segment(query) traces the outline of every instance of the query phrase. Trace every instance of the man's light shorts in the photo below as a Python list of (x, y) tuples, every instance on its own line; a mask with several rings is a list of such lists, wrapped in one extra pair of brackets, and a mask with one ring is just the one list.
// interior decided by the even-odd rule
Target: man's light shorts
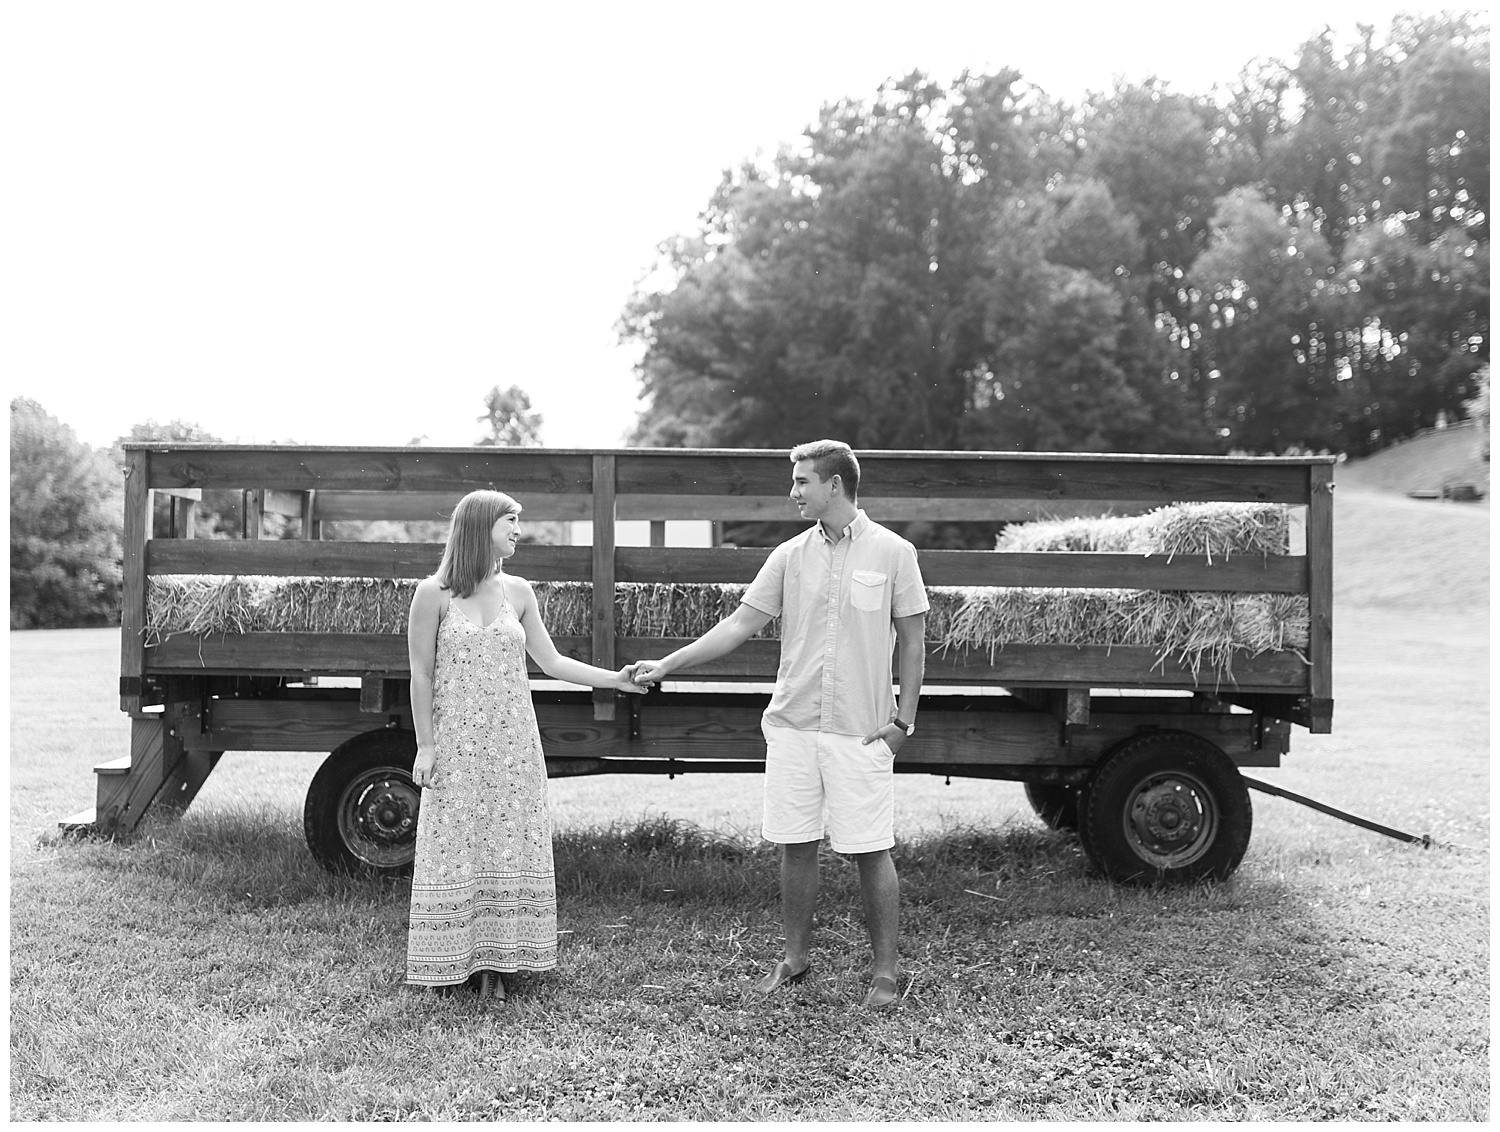
[(793, 844), (820, 841), (827, 830), (833, 851), (854, 855), (893, 847), (893, 753), (883, 739), (864, 746), (860, 737), (773, 726), (763, 723), (762, 728), (767, 744), (763, 836), (772, 843)]

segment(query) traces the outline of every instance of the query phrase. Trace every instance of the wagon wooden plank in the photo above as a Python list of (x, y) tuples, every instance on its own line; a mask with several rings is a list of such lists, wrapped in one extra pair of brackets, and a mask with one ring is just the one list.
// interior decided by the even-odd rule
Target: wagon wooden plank
[[(1154, 648), (1013, 644), (993, 654), (929, 647), (926, 680), (933, 684), (995, 684), (1019, 687), (1102, 687), (1185, 688), (1213, 691), (1222, 686), (1211, 669), (1201, 669), (1196, 680), (1188, 668), (1170, 656), (1160, 663)], [(200, 638), (181, 633), (145, 650), (147, 673), (300, 673), (404, 676), (409, 672), (405, 638), (399, 634), (252, 633), (212, 635)], [(1236, 656), (1233, 663), (1234, 680), (1221, 683), (1225, 691), (1283, 693), (1305, 690), (1309, 668), (1294, 652)], [(772, 680), (779, 662), (779, 641), (758, 639), (677, 679), (690, 680), (737, 679)], [(659, 658), (687, 643), (687, 639), (620, 637), (615, 640), (615, 665)], [(553, 639), (561, 653), (590, 662), (594, 645), (591, 637), (557, 636)]]
[[(1137, 513), (1155, 505), (1127, 500), (1067, 501), (867, 495), (859, 502), (871, 517), (881, 521), (939, 521), (1014, 522), (1048, 518)], [(799, 517), (784, 492), (763, 496), (644, 494), (617, 495), (616, 513), (619, 520), (798, 521)], [(447, 520), (463, 492), (320, 491), (315, 517), (330, 520)], [(589, 520), (593, 515), (590, 495), (516, 491), (528, 521)]]
[[(965, 651), (934, 646), (929, 649), (925, 676), (931, 683), (990, 684), (1019, 687), (1078, 686), (1098, 687), (1189, 688), (1213, 692), (1221, 683), (1213, 669), (1205, 664), (1195, 679), (1188, 667), (1170, 655), (1158, 663), (1158, 651), (1150, 647), (1086, 645), (1033, 645), (1011, 644), (991, 655), (980, 650)], [(1221, 681), (1226, 690), (1291, 692), (1306, 686), (1309, 667), (1293, 652), (1269, 652), (1253, 656), (1236, 653), (1232, 666), (1234, 680)]]
[(1333, 535), (1332, 495), (1334, 486), (1331, 466), (1317, 465), (1308, 469), (1310, 499), (1307, 517), (1307, 536), (1309, 545), (1324, 548), (1324, 552), (1313, 559), (1309, 579), (1309, 657), (1311, 664), (1310, 694), (1317, 708), (1310, 717), (1309, 730), (1315, 733), (1330, 733), (1332, 726), (1332, 642), (1333, 588), (1332, 559)]
[[(1046, 518), (1140, 513), (1156, 504), (1117, 499), (1094, 501), (1042, 501), (985, 496), (967, 497), (894, 496), (882, 494), (862, 494), (858, 503), (872, 518), (884, 522), (917, 521), (1018, 522)], [(618, 518), (626, 519), (762, 521), (801, 521), (784, 491), (775, 495), (759, 496), (642, 494), (621, 495), (617, 497)], [(532, 506), (529, 496), (524, 502), (530, 514)]]
[[(205, 733), (189, 733), (187, 740), (189, 749), (296, 751), (332, 750), (344, 741), (380, 725), (380, 721), (360, 712), (360, 704), (349, 701), (318, 702), (294, 700), (221, 699), (213, 703), (209, 728)], [(400, 719), (410, 728), (410, 708), (404, 707), (387, 713)]]
[[(318, 492), (317, 517), (326, 520), (344, 520), (447, 521), (465, 491), (364, 491), (341, 490)], [(513, 496), (523, 507), (525, 521), (586, 520), (592, 518), (592, 499), (588, 490), (567, 494), (513, 489), (501, 483), (497, 488)]]
[(126, 456), (122, 544), (123, 554), (121, 634), (120, 709), (131, 714), (139, 713), (141, 707), (140, 680), (144, 670), (143, 632), (146, 614), (146, 588), (145, 561), (152, 515), (148, 474), (148, 453), (130, 451)]
[(408, 676), (407, 642), (403, 634), (248, 633), (244, 634), (212, 634), (201, 638), (188, 634), (176, 634), (146, 649), (146, 668), (149, 673), (207, 674), (261, 673), (347, 675), (363, 676), (367, 671)]
[[(246, 673), (296, 675), (301, 674), (366, 676), (373, 673), (396, 678), (410, 677), (407, 644), (404, 634), (302, 633), (248, 633), (242, 634), (174, 635), (146, 649), (146, 669), (149, 674), (233, 674)], [(553, 641), (561, 654), (586, 662), (591, 662), (592, 639), (580, 636), (554, 636)], [(542, 675), (534, 664), (527, 665), (531, 676)]]
[[(275, 576), (421, 578), (433, 573), (440, 561), (443, 547), (436, 543), (367, 543), (290, 540), (254, 541), (230, 540), (153, 540), (147, 544), (147, 572), (153, 576), (177, 574), (231, 574)], [(591, 548), (526, 545), (524, 574), (529, 580), (578, 581), (591, 578)]]
[[(596, 666), (613, 671), (616, 666), (616, 642), (614, 604), (615, 582), (615, 501), (616, 459), (613, 455), (594, 456), (592, 469), (593, 491), (592, 589), (591, 595), (592, 631), (591, 662)], [(593, 691), (594, 719), (613, 720), (615, 712), (614, 693), (605, 687)]]
[[(1293, 464), (1241, 464), (1222, 462), (1184, 465), (1176, 461), (1090, 463), (1039, 455), (1023, 462), (987, 458), (987, 454), (975, 454), (965, 461), (912, 457), (894, 460), (888, 453), (861, 458), (862, 483), (871, 497), (1014, 498), (1037, 500), (1132, 500), (1150, 502), (1210, 501), (1307, 502), (1307, 469)], [(668, 461), (655, 454), (620, 454), (616, 490), (621, 494), (670, 494), (738, 496), (774, 496), (788, 490), (790, 465), (750, 454), (727, 455), (693, 452)]]
[(532, 491), (587, 495), (591, 490), (592, 463), (590, 455), (538, 449), (343, 449), (278, 446), (216, 446), (212, 448), (153, 446), (150, 452), (150, 487), (242, 488), (252, 486), (285, 490), (356, 490), (458, 492), (488, 487), (514, 494)]

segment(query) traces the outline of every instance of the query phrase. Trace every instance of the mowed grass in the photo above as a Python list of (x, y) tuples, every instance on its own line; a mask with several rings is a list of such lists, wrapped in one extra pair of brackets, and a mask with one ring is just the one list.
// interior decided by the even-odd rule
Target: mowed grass
[[(1259, 793), (1250, 852), (1231, 883), (1180, 890), (1115, 889), (1092, 874), (1073, 837), (1043, 828), (1014, 784), (899, 778), (904, 997), (898, 1010), (876, 1015), (859, 1009), (869, 961), (852, 865), (827, 854), (811, 980), (764, 1001), (743, 990), (779, 953), (776, 856), (757, 839), (757, 776), (613, 777), (552, 782), (563, 943), (557, 972), (523, 980), (503, 1009), (404, 988), (405, 884), (333, 878), (315, 867), (300, 837), (301, 795), (321, 756), (229, 753), (183, 821), (152, 826), (128, 845), (58, 839), (55, 819), (91, 804), (93, 764), (125, 753), (128, 731), (114, 694), (119, 640), (107, 631), (12, 633), (11, 1116), (15, 1119), (928, 1119), (1488, 1119), (1489, 1103), (1487, 511), (1431, 506), (1408, 514), (1402, 500), (1340, 495), (1334, 734), (1296, 734), (1285, 767), (1249, 773), (1442, 843), (1417, 849)], [(1422, 577), (1409, 555), (1437, 546), (1428, 582), (1446, 595), (1430, 604), (1368, 584), (1395, 569)], [(1352, 550), (1385, 547), (1388, 572)]]

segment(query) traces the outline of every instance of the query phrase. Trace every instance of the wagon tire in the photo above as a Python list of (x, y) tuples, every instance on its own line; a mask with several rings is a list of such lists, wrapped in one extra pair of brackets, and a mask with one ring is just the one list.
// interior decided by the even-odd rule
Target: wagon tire
[(411, 776), (417, 748), (413, 732), (385, 728), (353, 737), (337, 747), (319, 767), (308, 788), (304, 809), (304, 832), (311, 854), (326, 870), (339, 875), (409, 875), (415, 852), (420, 793)]
[(1050, 828), (1057, 830), (1077, 830), (1079, 823), (1079, 791), (1077, 787), (1060, 784), (1027, 782), (1025, 786), (1026, 798), (1037, 816)]
[(1079, 831), (1083, 849), (1096, 868), (1112, 881), (1129, 884), (1183, 884), (1228, 878), (1238, 866), (1248, 846), (1253, 816), (1248, 790), (1234, 763), (1214, 744), (1198, 736), (1181, 732), (1152, 732), (1125, 741), (1101, 763), (1081, 796)]

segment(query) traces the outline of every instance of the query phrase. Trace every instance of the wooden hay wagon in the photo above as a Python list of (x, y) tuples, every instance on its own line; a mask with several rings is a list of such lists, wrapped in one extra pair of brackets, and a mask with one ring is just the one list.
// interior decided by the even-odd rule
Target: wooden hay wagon
[[(540, 586), (590, 583), (583, 619), (552, 629), (560, 651), (605, 667), (665, 655), (686, 637), (633, 635), (618, 611), (630, 587), (747, 584), (768, 554), (767, 548), (660, 546), (668, 520), (794, 519), (787, 453), (743, 450), (603, 450), (268, 447), (152, 443), (127, 445), (120, 704), (133, 720), (130, 756), (97, 768), (97, 806), (63, 824), (128, 835), (152, 806), (182, 810), (226, 751), (331, 751), (309, 786), (304, 818), (310, 849), (330, 869), (403, 870), (411, 860), (420, 795), (408, 776), (414, 753), (404, 621), (372, 631), (230, 622), (187, 632), (152, 631), (152, 601), (174, 581), (205, 578), (275, 586), (278, 579), (366, 579), (370, 587), (406, 585), (436, 569), (441, 544), (344, 541), (321, 537), (331, 521), (444, 519), (465, 491), (493, 486), (520, 499), (528, 520), (591, 520), (591, 545), (523, 545), (512, 568)], [(1284, 505), (1294, 532), (1283, 553), (918, 551), (926, 585), (992, 595), (1015, 587), (1192, 595), (1288, 595), (1305, 610), (1305, 644), (1257, 651), (1230, 649), (1220, 664), (1163, 645), (993, 640), (984, 648), (931, 639), (918, 728), (897, 759), (897, 772), (1018, 780), (1049, 825), (1076, 828), (1092, 862), (1117, 881), (1226, 877), (1242, 859), (1251, 829), (1250, 798), (1237, 768), (1279, 766), (1293, 723), (1321, 733), (1331, 729), (1331, 459), (926, 452), (863, 452), (861, 504), (874, 519), (1003, 522), (1214, 501)], [(765, 757), (759, 722), (778, 663), (778, 642), (764, 638), (644, 696), (539, 685), (534, 694), (550, 775), (759, 771)], [(230, 491), (244, 501), (244, 538), (193, 538), (196, 501)], [(617, 520), (648, 520), (654, 546), (616, 546)]]

